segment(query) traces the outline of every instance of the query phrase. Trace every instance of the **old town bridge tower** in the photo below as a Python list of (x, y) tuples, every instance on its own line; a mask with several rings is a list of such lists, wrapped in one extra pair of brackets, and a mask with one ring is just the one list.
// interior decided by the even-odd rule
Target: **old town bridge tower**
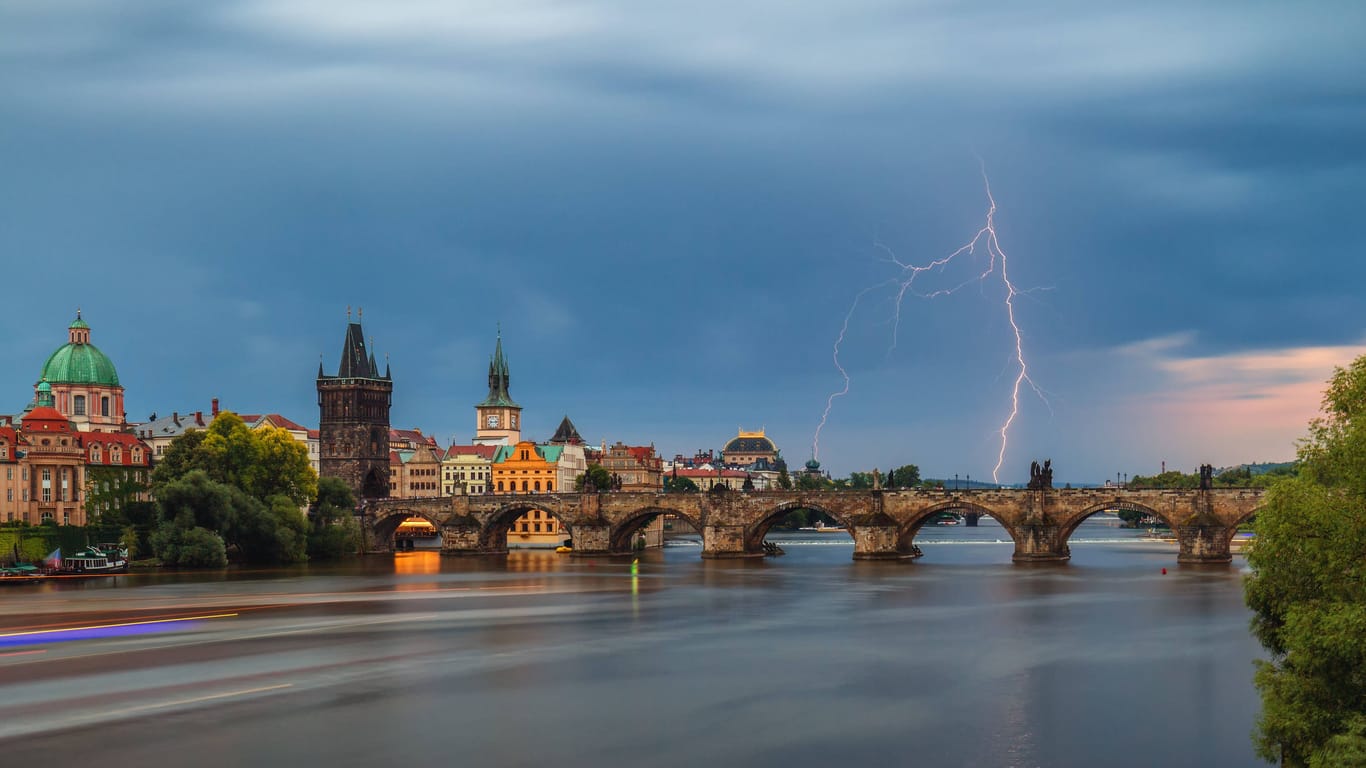
[(383, 376), (379, 372), (373, 352), (367, 354), (359, 313), (355, 322), (350, 322), (348, 309), (348, 323), (340, 365), (336, 376), (326, 376), (320, 361), (317, 382), (318, 402), (320, 410), (320, 476), (340, 479), (350, 487), (358, 500), (388, 497), (389, 493), (389, 439), (392, 380), (387, 362)]

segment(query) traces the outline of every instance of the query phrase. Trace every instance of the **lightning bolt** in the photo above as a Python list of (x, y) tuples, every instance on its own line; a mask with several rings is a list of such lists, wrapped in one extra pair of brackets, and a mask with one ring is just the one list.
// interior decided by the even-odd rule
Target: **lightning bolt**
[[(1048, 406), (1047, 398), (1031, 377), (1024, 351), (1023, 334), (1016, 316), (1015, 299), (1022, 294), (1008, 274), (1008, 258), (998, 239), (995, 222), (997, 207), (983, 163), (981, 173), (988, 204), (984, 223), (968, 241), (947, 255), (922, 264), (904, 263), (887, 245), (877, 242), (873, 245), (885, 254), (885, 260), (897, 268), (897, 276), (864, 289), (857, 294), (844, 318), (833, 349), (833, 361), (843, 380), (843, 387), (829, 396), (813, 438), (812, 457), (818, 459), (820, 433), (827, 422), (835, 400), (848, 394), (853, 381), (839, 359), (840, 348), (846, 338), (850, 321), (863, 299), (871, 292), (895, 285), (891, 337), (887, 357), (897, 348), (902, 305), (906, 295), (928, 300), (953, 295), (966, 286), (983, 284), (997, 274), (1005, 290), (1004, 303), (1006, 317), (1013, 333), (1014, 347), (1013, 363), (1016, 370), (1011, 389), (1009, 411), (997, 432), (1000, 438), (997, 462), (992, 471), (993, 482), (999, 482), (998, 476), (1007, 452), (1010, 429), (1019, 414), (1021, 389), (1026, 385)], [(940, 274), (961, 257), (974, 257), (979, 248), (985, 250), (989, 258), (986, 268), (974, 276), (950, 287), (921, 291), (916, 281), (928, 273)]]

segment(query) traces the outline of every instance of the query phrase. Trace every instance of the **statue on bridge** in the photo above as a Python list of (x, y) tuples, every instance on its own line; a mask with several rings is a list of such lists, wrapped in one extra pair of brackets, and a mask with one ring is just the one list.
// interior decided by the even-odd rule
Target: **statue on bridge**
[(1046, 459), (1042, 466), (1036, 461), (1031, 461), (1030, 474), (1030, 480), (1027, 488), (1030, 490), (1041, 490), (1052, 489), (1053, 471), (1051, 467), (1051, 459)]
[(1200, 490), (1210, 490), (1213, 486), (1214, 469), (1212, 465), (1202, 464), (1199, 469), (1199, 478), (1200, 476), (1199, 487)]

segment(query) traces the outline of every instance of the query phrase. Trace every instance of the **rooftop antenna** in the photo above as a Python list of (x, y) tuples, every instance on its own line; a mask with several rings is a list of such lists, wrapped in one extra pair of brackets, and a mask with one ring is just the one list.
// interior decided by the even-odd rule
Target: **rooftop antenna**
[(352, 313), (352, 309), (350, 305), (348, 305), (346, 310), (347, 314), (348, 321), (350, 320)]
[(357, 310), (357, 318), (359, 321), (363, 315), (363, 307), (358, 307)]

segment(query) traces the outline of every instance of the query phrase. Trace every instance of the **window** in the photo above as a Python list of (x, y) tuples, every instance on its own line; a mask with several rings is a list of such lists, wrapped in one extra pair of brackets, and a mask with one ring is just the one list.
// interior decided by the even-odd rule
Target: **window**
[(105, 396), (101, 398), (101, 416), (106, 417), (110, 417), (110, 401), (109, 397)]
[(78, 416), (82, 416), (86, 415), (86, 399), (84, 395), (75, 395), (73, 398), (73, 415)]
[(549, 491), (553, 491), (553, 481), (547, 481), (546, 489), (549, 493)]
[(541, 532), (542, 528), (542, 524), (538, 522), (534, 524), (534, 531), (537, 532)]
[(522, 522), (520, 530), (523, 532), (528, 532), (529, 524), (525, 522)]
[(526, 480), (523, 480), (521, 486), (521, 490), (525, 493), (528, 489), (528, 485)]

